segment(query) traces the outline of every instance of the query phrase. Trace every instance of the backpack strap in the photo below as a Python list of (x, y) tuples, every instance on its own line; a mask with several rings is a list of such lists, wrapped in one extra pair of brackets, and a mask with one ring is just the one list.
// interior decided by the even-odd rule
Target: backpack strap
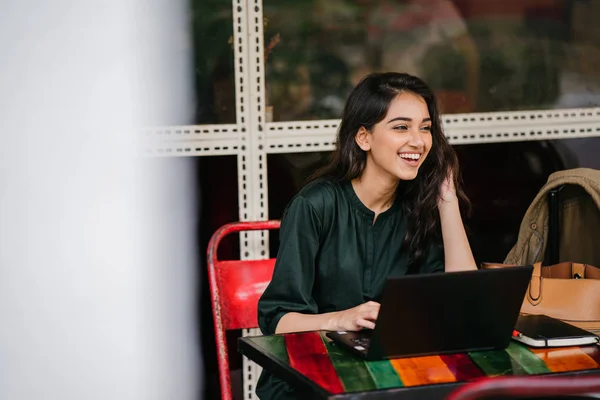
[(559, 263), (560, 233), (560, 192), (565, 185), (561, 185), (548, 191), (548, 210), (549, 214), (548, 229), (548, 240), (547, 255), (544, 259), (544, 265), (554, 265)]

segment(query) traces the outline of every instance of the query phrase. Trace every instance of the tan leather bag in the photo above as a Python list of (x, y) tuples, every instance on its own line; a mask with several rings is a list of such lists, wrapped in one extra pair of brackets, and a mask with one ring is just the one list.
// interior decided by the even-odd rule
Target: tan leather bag
[[(585, 329), (595, 331), (600, 330), (600, 268), (589, 265), (570, 262), (565, 262), (549, 266), (543, 266), (539, 263), (534, 264), (534, 268), (529, 286), (521, 308), (521, 314), (544, 314), (556, 318)], [(511, 264), (502, 264), (482, 263), (482, 268), (498, 268), (516, 266)]]

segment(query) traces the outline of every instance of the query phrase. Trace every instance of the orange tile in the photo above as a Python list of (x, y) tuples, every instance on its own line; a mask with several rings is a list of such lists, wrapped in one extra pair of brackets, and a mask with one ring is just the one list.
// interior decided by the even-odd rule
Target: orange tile
[(455, 382), (456, 378), (452, 372), (439, 356), (424, 356), (426, 357), (406, 358), (392, 359), (390, 362), (400, 377), (405, 386), (415, 386), (429, 384)]
[(579, 347), (565, 347), (561, 348), (548, 348), (540, 349), (530, 348), (530, 351), (543, 360), (549, 369), (553, 372), (560, 372), (573, 371), (598, 368), (599, 366), (597, 362)]

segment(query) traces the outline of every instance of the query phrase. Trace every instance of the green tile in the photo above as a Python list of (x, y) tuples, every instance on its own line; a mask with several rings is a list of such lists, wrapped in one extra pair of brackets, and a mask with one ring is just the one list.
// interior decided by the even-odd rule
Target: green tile
[(534, 354), (525, 346), (511, 341), (506, 351), (513, 360), (529, 374), (542, 374), (551, 372), (550, 370), (542, 360)]
[(475, 362), (487, 377), (498, 376), (523, 375), (529, 375), (516, 361), (515, 362), (505, 350), (498, 350), (496, 351), (475, 352), (469, 353), (470, 358)]
[(283, 335), (273, 335), (271, 336), (266, 336), (256, 337), (251, 339), (254, 343), (262, 348), (280, 361), (289, 364), (289, 360), (285, 344)]
[(382, 361), (373, 361), (365, 363), (378, 389), (384, 389), (391, 388), (400, 387), (404, 386), (402, 381), (393, 367), (387, 359)]
[(329, 356), (337, 373), (345, 388), (346, 392), (351, 392), (364, 391), (376, 389), (376, 386), (364, 361), (351, 353), (340, 346), (335, 344), (325, 337), (322, 332), (322, 338), (327, 350)]

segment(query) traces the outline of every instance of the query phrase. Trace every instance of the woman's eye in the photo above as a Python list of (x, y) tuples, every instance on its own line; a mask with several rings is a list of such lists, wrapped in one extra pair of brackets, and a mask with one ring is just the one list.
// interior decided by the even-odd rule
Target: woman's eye
[(420, 129), (427, 131), (431, 131), (431, 126), (425, 126)]
[(409, 128), (405, 125), (397, 125), (399, 126), (395, 126), (394, 129), (397, 130), (406, 130)]

